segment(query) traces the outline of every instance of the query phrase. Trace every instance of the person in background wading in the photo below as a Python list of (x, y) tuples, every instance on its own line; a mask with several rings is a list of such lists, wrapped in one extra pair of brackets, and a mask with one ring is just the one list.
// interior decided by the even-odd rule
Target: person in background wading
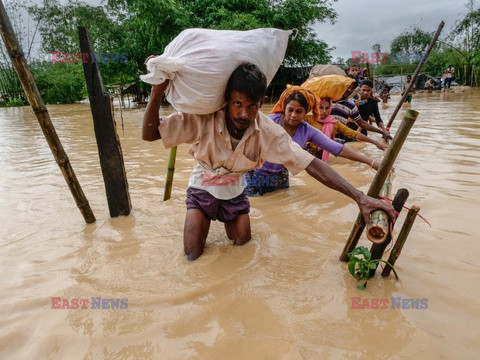
[(266, 161), (282, 164), (291, 172), (296, 174), (303, 170), (323, 184), (348, 196), (356, 202), (366, 222), (371, 212), (377, 209), (383, 209), (394, 220), (395, 216), (393, 206), (381, 200), (372, 198), (356, 189), (326, 164), (295, 144), (285, 130), (259, 111), (267, 88), (266, 77), (255, 64), (245, 63), (235, 68), (228, 81), (225, 93), (226, 106), (212, 114), (200, 115), (176, 112), (168, 116), (159, 116), (161, 101), (169, 80), (161, 84), (152, 86), (152, 92), (144, 115), (142, 129), (142, 138), (147, 141), (162, 139), (166, 149), (184, 143), (191, 144), (189, 152), (198, 163), (195, 167), (190, 177), (186, 201), (187, 209), (184, 228), (184, 252), (189, 260), (195, 260), (203, 253), (212, 220), (218, 220), (224, 223), (226, 234), (234, 245), (243, 245), (251, 239), (251, 233), (249, 213), (250, 204), (238, 177), (254, 168), (259, 167)]
[[(375, 122), (377, 126), (387, 138), (391, 138), (389, 132), (385, 129), (383, 121), (380, 115), (377, 101), (371, 97), (373, 90), (373, 82), (365, 78), (362, 82), (359, 94), (360, 94), (360, 99), (355, 102), (355, 104), (358, 108), (360, 114), (363, 120), (368, 121), (370, 120), (370, 116), (373, 115)], [(354, 130), (358, 129), (358, 125), (351, 123), (347, 125)], [(367, 136), (368, 134), (365, 129), (362, 129), (361, 133)]]
[(446, 88), (450, 89), (451, 83), (453, 81), (453, 77), (455, 70), (456, 69), (452, 66), (454, 65), (449, 65), (447, 69), (445, 71), (445, 77), (444, 92)]
[[(415, 91), (415, 86), (413, 83), (412, 87), (408, 93), (408, 94), (405, 100), (405, 103), (411, 103), (413, 94)], [(403, 86), (403, 91), (401, 95), (403, 96), (406, 90), (410, 84), (412, 79), (412, 77), (411, 75), (407, 75), (405, 84)]]

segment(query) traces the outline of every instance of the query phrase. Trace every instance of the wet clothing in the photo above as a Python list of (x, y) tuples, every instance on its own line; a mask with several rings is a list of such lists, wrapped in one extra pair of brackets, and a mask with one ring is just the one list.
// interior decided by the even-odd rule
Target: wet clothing
[(283, 170), (277, 173), (268, 174), (262, 174), (257, 171), (253, 170), (248, 173), (244, 175), (246, 183), (248, 184), (245, 190), (245, 194), (249, 197), (261, 196), (267, 193), (275, 191), (289, 188), (289, 174), (287, 169), (283, 169)]
[[(327, 136), (304, 121), (299, 124), (297, 131), (291, 138), (294, 142), (304, 148), (307, 142), (311, 142), (325, 149), (336, 156), (340, 153), (343, 148), (343, 145), (329, 139)], [(273, 186), (271, 186), (272, 181), (276, 181), (274, 177), (270, 176), (279, 174), (286, 168), (282, 164), (270, 162), (265, 162), (261, 168), (252, 170), (258, 174), (250, 175), (249, 179), (254, 179), (249, 183), (247, 180), (247, 194), (254, 193), (262, 193), (270, 192), (266, 189)], [(281, 126), (281, 118), (282, 114), (270, 114), (271, 122)], [(266, 177), (259, 184), (269, 184), (264, 186), (259, 186), (254, 183), (253, 180), (259, 179), (262, 174)], [(249, 189), (253, 187), (263, 187), (263, 190)], [(271, 191), (278, 189), (275, 185)], [(287, 184), (284, 188), (288, 187), (288, 181)]]
[(189, 187), (187, 190), (186, 203), (187, 209), (196, 209), (201, 210), (206, 217), (211, 220), (218, 220), (222, 222), (226, 222), (233, 221), (239, 214), (248, 214), (249, 212), (250, 204), (248, 199), (244, 192), (232, 199), (226, 200), (217, 199), (208, 192), (200, 189)]
[[(342, 123), (338, 121), (334, 124), (334, 128), (331, 137), (332, 141), (337, 136), (337, 132), (351, 139), (356, 140), (357, 140), (358, 135), (359, 133), (358, 129), (357, 131), (350, 128)], [(320, 123), (313, 120), (313, 119), (310, 115), (306, 115), (305, 119), (307, 123), (308, 123), (316, 128), (320, 130), (322, 130), (323, 125)]]
[[(370, 97), (366, 100), (364, 100), (364, 104), (357, 106), (362, 119), (368, 122), (370, 115), (373, 115), (378, 127), (380, 123), (384, 123), (380, 115), (377, 101)], [(355, 123), (350, 123), (346, 126), (354, 130), (358, 130), (359, 127)], [(361, 131), (363, 135), (368, 135), (366, 130), (362, 129)]]
[[(240, 181), (235, 181), (235, 176), (240, 175), (260, 166), (268, 160), (277, 164), (281, 164), (295, 175), (306, 168), (310, 164), (314, 157), (292, 141), (291, 137), (265, 114), (259, 112), (254, 120), (247, 129), (237, 146), (233, 149), (231, 138), (226, 126), (225, 108), (214, 113), (205, 115), (196, 115), (177, 112), (165, 117), (160, 117), (159, 131), (163, 142), (166, 148), (172, 147), (182, 143), (187, 143), (191, 144), (189, 152), (199, 164), (193, 171), (189, 181), (189, 187), (205, 190), (218, 199), (226, 200), (235, 198), (243, 192), (245, 185)], [(211, 180), (222, 175), (230, 175), (234, 177), (230, 186), (219, 186), (211, 181), (206, 183), (205, 179)]]

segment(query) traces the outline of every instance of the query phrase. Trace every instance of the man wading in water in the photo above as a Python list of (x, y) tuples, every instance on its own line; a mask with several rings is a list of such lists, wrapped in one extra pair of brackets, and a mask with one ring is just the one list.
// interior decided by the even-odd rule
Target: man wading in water
[(267, 84), (265, 76), (255, 64), (245, 63), (235, 69), (228, 80), (225, 98), (227, 105), (222, 109), (208, 115), (199, 115), (177, 112), (165, 117), (159, 115), (161, 101), (168, 82), (153, 86), (151, 96), (143, 119), (142, 138), (147, 141), (153, 141), (161, 138), (167, 149), (182, 143), (191, 144), (189, 152), (198, 162), (190, 176), (186, 199), (187, 209), (184, 228), (184, 251), (189, 260), (195, 260), (203, 253), (211, 221), (218, 220), (224, 223), (227, 236), (236, 245), (243, 245), (251, 239), (249, 211), (250, 206), (240, 176), (255, 168), (259, 167), (266, 161), (282, 164), (295, 175), (303, 170), (323, 184), (348, 196), (356, 202), (366, 221), (373, 210), (380, 209), (386, 211), (391, 219), (395, 218), (393, 206), (380, 200), (369, 197), (353, 187), (337, 173), (322, 161), (300, 148), (282, 128), (274, 123), (264, 114), (259, 111), (266, 91)]

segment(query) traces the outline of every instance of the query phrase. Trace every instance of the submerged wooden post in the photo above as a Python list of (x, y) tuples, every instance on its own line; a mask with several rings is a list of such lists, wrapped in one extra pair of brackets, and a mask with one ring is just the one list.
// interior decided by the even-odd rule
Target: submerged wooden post
[[(393, 266), (400, 255), (401, 251), (411, 229), (418, 213), (421, 209), (417, 206), (412, 206), (408, 213), (404, 223), (398, 236), (395, 244), (389, 257), (388, 262)], [(382, 276), (385, 277), (389, 275), (392, 269), (388, 264), (387, 264), (382, 272)]]
[(388, 123), (385, 128), (389, 129), (390, 128), (399, 110), (406, 99), (410, 90), (414, 85), (416, 79), (420, 71), (427, 59), (430, 53), (438, 39), (439, 36), (444, 26), (444, 21), (441, 21), (438, 27), (436, 32), (433, 37), (431, 42), (426, 50), (413, 75), (412, 74), (412, 79), (409, 85), (405, 90), (402, 97), (396, 107), (390, 118)]
[[(119, 215), (128, 215), (131, 209), (131, 205), (121, 146), (117, 135), (115, 122), (113, 116), (113, 109), (110, 96), (103, 91), (103, 85), (101, 76), (97, 64), (89, 59), (89, 61), (83, 63), (84, 73), (86, 81), (92, 115), (94, 123), (94, 128), (99, 154), (101, 167), (104, 180), (110, 216), (115, 217)], [(85, 27), (78, 27), (81, 52), (91, 55), (93, 51), (88, 32)]]
[[(371, 184), (367, 195), (375, 198), (378, 197), (380, 191), (402, 147), (404, 142), (419, 113), (411, 109), (408, 109), (394, 137), (392, 142), (388, 148), (377, 172)], [(348, 257), (347, 253), (351, 252), (357, 244), (362, 232), (365, 227), (365, 223), (362, 215), (360, 212), (349, 237), (340, 257), (340, 261), (348, 261)]]
[(78, 207), (86, 223), (92, 223), (96, 220), (94, 215), (73, 170), (68, 157), (64, 150), (60, 140), (52, 123), (47, 109), (44, 104), (30, 70), (26, 62), (24, 54), (19, 44), (5, 9), (1, 0), (0, 3), (0, 32), (13, 65), (17, 73), (23, 88), (42, 130), (49, 146), (57, 163), (61, 170)]
[(168, 169), (165, 187), (163, 200), (165, 201), (169, 199), (170, 199), (173, 182), (173, 178), (175, 169), (176, 154), (177, 150), (177, 146), (175, 146), (170, 149), (170, 151), (168, 165)]

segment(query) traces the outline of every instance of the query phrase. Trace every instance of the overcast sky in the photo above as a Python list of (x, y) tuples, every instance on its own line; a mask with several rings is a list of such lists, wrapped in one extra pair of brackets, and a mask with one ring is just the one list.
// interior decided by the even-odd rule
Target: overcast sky
[[(331, 53), (333, 61), (339, 56), (346, 60), (351, 57), (351, 51), (358, 51), (372, 53), (372, 45), (379, 42), (382, 52), (390, 52), (390, 45), (392, 40), (406, 29), (410, 29), (416, 26), (426, 31), (432, 32), (436, 30), (440, 22), (444, 19), (445, 23), (440, 39), (444, 38), (450, 31), (456, 20), (462, 19), (467, 12), (467, 0), (369, 0), (361, 2), (357, 0), (340, 0), (332, 4), (338, 15), (335, 25), (324, 23), (315, 25), (319, 38), (335, 49)], [(83, 0), (92, 5), (97, 5), (107, 2), (104, 0)], [(16, 2), (18, 0), (3, 0), (4, 4)], [(39, 4), (44, 0), (31, 0), (31, 2)], [(68, 0), (60, 0), (62, 4)], [(474, 0), (477, 5), (480, 0)]]
[(361, 51), (369, 54), (373, 52), (372, 45), (379, 42), (382, 52), (390, 52), (390, 42), (405, 30), (417, 26), (423, 30), (431, 32), (436, 31), (441, 21), (445, 20), (445, 25), (440, 38), (445, 37), (450, 31), (456, 20), (462, 19), (467, 12), (466, 0), (401, 0), (397, 1), (387, 0), (370, 0), (361, 2), (356, 0), (340, 0), (332, 5), (338, 15), (336, 23), (332, 25), (328, 23), (319, 24), (314, 27), (318, 33), (318, 37), (331, 46), (337, 48), (331, 53), (333, 61), (338, 57), (349, 59), (352, 51)]

